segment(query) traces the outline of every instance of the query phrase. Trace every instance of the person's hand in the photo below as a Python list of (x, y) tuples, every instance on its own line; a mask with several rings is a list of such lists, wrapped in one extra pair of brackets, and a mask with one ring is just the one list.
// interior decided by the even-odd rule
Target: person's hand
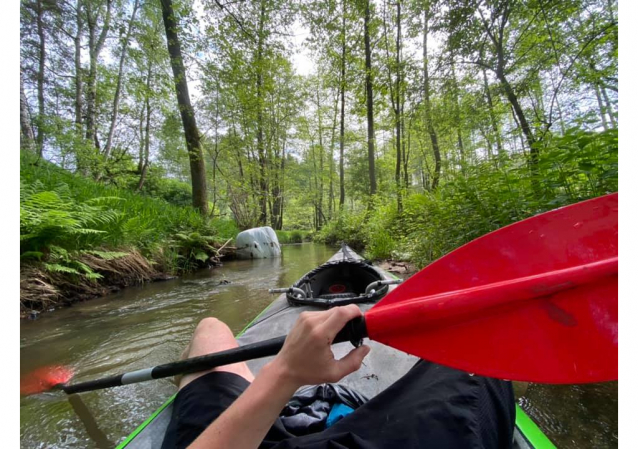
[(336, 382), (351, 373), (359, 369), (364, 358), (371, 349), (364, 345), (353, 350), (343, 358), (339, 360), (335, 360), (331, 347), (332, 342), (339, 331), (352, 319), (362, 315), (361, 311), (355, 304), (320, 312), (302, 312), (293, 328), (287, 337), (282, 349), (272, 363), (279, 369), (282, 376), (296, 386), (313, 385), (328, 382)]

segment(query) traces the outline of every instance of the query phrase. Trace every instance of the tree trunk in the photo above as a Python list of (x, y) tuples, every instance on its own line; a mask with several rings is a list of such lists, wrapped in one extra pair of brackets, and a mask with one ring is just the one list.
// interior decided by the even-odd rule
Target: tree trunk
[(484, 26), (490, 36), (494, 47), (496, 58), (496, 63), (495, 74), (505, 92), (507, 98), (511, 105), (518, 122), (527, 142), (530, 151), (529, 156), (529, 165), (532, 176), (532, 188), (538, 194), (540, 190), (540, 186), (538, 177), (539, 149), (536, 144), (536, 139), (530, 126), (526, 118), (517, 96), (507, 78), (505, 74), (506, 70), (504, 53), (505, 49), (503, 29), (504, 30), (508, 20), (513, 2), (504, 2), (503, 6), (499, 11), (501, 17), (499, 26), (500, 32), (496, 35), (489, 32), (489, 27), (484, 20)]
[(75, 122), (77, 135), (82, 137), (83, 123), (83, 118), (82, 114), (83, 104), (83, 85), (81, 59), (81, 47), (83, 30), (84, 24), (82, 19), (81, 0), (76, 0), (76, 34), (74, 38), (74, 42), (75, 52), (74, 56), (75, 76), (74, 84), (75, 86), (75, 97), (74, 101), (75, 111)]
[(150, 159), (150, 105), (150, 104), (147, 98), (146, 105), (146, 119), (144, 139), (144, 148), (143, 161), (140, 172), (140, 177), (137, 188), (137, 191), (141, 191), (143, 187), (146, 177), (148, 170)]
[[(565, 124), (563, 116), (561, 104), (558, 95), (556, 97), (556, 103), (559, 120), (559, 123), (561, 130), (562, 135), (564, 135), (566, 131)], [(552, 88), (555, 92), (556, 91), (556, 87), (554, 77), (550, 77), (550, 79), (552, 84)], [(551, 112), (551, 108), (550, 106), (550, 110)]]
[(522, 131), (521, 126), (519, 122), (516, 114), (512, 105), (510, 103), (510, 108), (511, 112), (514, 122), (516, 125), (516, 130), (517, 130), (521, 145), (521, 151), (524, 155), (525, 153), (525, 139), (524, 134)]
[(332, 128), (331, 132), (330, 151), (329, 176), (329, 199), (328, 220), (332, 219), (335, 208), (334, 181), (333, 182), (334, 174), (334, 150), (335, 138), (337, 122), (337, 117), (339, 101), (339, 92), (337, 89), (335, 97), (333, 120)]
[(161, 0), (162, 13), (167, 39), (167, 44), (173, 73), (178, 105), (184, 130), (190, 165), (193, 207), (199, 210), (202, 215), (206, 217), (208, 210), (205, 164), (199, 134), (193, 109), (191, 105), (186, 77), (177, 30), (177, 22), (173, 10), (172, 0)]
[[(244, 174), (241, 154), (240, 152), (239, 145), (234, 144), (236, 145), (233, 145), (236, 150), (239, 173), (240, 180), (244, 178)], [(236, 142), (238, 141), (236, 126), (234, 120), (232, 124), (233, 141)]]
[(145, 102), (146, 116), (144, 132), (144, 142), (143, 160), (140, 155), (140, 179), (138, 185), (138, 192), (142, 189), (144, 183), (148, 168), (150, 157), (150, 121), (151, 115), (150, 98), (150, 94), (152, 71), (152, 64), (151, 59), (149, 59), (146, 83)]
[[(405, 128), (404, 105), (402, 105), (402, 116), (404, 117), (402, 122), (403, 132), (402, 130), (403, 138), (403, 164), (404, 184), (404, 188), (407, 194), (410, 184), (410, 180), (408, 172), (408, 168), (411, 149), (411, 119), (408, 123), (408, 131), (406, 134)], [(406, 149), (406, 139), (407, 141), (407, 152)]]
[(342, 46), (340, 92), (341, 99), (340, 118), (340, 143), (339, 175), (340, 185), (339, 210), (342, 211), (344, 206), (345, 198), (344, 160), (345, 130), (345, 86), (346, 82), (345, 75), (346, 55), (345, 24), (345, 0), (342, 0), (342, 30), (341, 42)]
[(432, 146), (435, 162), (435, 169), (432, 178), (431, 190), (436, 190), (438, 186), (441, 172), (441, 157), (438, 142), (438, 138), (433, 125), (431, 116), (430, 89), (428, 65), (427, 44), (429, 24), (429, 3), (427, 3), (424, 12), (423, 51), (424, 93), (425, 119)]
[(263, 60), (264, 33), (265, 17), (265, 0), (262, 0), (260, 8), (259, 30), (257, 48), (257, 57), (256, 61), (257, 67), (257, 145), (259, 168), (260, 208), (259, 224), (263, 226), (266, 225), (267, 219), (268, 187), (266, 178), (267, 162), (264, 145), (263, 126), (263, 111), (262, 107), (263, 93)]
[(22, 71), (20, 67), (20, 114), (21, 138), (20, 147), (31, 152), (35, 151), (35, 140), (28, 109), (28, 102), (24, 90)]
[(490, 140), (489, 134), (483, 127), (479, 127), (479, 131), (484, 140), (485, 140), (487, 148), (488, 160), (492, 161), (493, 157), (493, 151), (491, 139)]
[(608, 130), (609, 128), (607, 121), (607, 119), (602, 101), (600, 90), (598, 83), (594, 83), (595, 92), (599, 109), (599, 112), (603, 126), (605, 130)]
[(106, 161), (108, 160), (111, 152), (113, 137), (118, 115), (118, 111), (120, 98), (124, 64), (136, 14), (140, 0), (135, 0), (122, 47), (119, 63), (116, 87), (114, 95), (111, 121), (107, 138), (107, 141), (103, 153)]
[(99, 56), (103, 48), (110, 25), (112, 0), (106, 0), (107, 9), (103, 26), (99, 36), (96, 37), (99, 12), (93, 14), (88, 2), (86, 6), (87, 12), (87, 26), (89, 30), (89, 55), (90, 59), (88, 84), (87, 89), (86, 134), (86, 140), (95, 143), (95, 147), (100, 148), (97, 142), (96, 127), (96, 106), (97, 84), (97, 65)]
[(494, 107), (491, 93), (488, 82), (486, 73), (485, 68), (482, 68), (482, 72), (485, 90), (492, 129), (495, 137), (499, 159), (504, 156), (503, 146), (500, 131), (494, 110)]
[(141, 174), (144, 162), (144, 134), (145, 112), (145, 105), (142, 105), (140, 110), (139, 121), (138, 128), (139, 126), (139, 144), (138, 159), (137, 172)]
[[(501, 84), (512, 107), (520, 127), (526, 139), (530, 152), (530, 168), (534, 176), (538, 174), (539, 150), (535, 144), (536, 142), (534, 135), (521, 107), (517, 97), (511, 86), (505, 76), (501, 64), (499, 64), (496, 74)], [(533, 184), (539, 180), (533, 181)]]
[(319, 166), (318, 205), (318, 209), (319, 213), (317, 229), (321, 229), (323, 225), (322, 216), (323, 218), (323, 194), (324, 186), (323, 182), (324, 166), (324, 155), (323, 134), (322, 117), (320, 105), (319, 91), (317, 90), (318, 113), (319, 137)]
[(397, 68), (395, 89), (396, 91), (395, 116), (396, 140), (396, 156), (395, 179), (395, 183), (397, 191), (397, 210), (400, 215), (402, 211), (401, 165), (402, 161), (401, 130), (402, 128), (401, 123), (402, 119), (401, 114), (401, 56), (401, 4), (400, 0), (397, 3), (397, 25), (396, 48), (396, 62)]
[(461, 164), (461, 170), (464, 171), (465, 159), (465, 153), (464, 144), (462, 136), (462, 124), (459, 103), (459, 91), (456, 77), (453, 54), (451, 64), (453, 89), (454, 109), (454, 118), (456, 123), (457, 139), (457, 144), (458, 146)]
[(375, 168), (374, 127), (373, 102), (372, 77), (371, 49), (369, 25), (370, 21), (370, 0), (366, 0), (365, 6), (364, 25), (365, 56), (366, 78), (365, 82), (366, 86), (367, 125), (368, 166), (370, 185), (370, 196), (375, 195), (377, 190)]
[(611, 124), (613, 128), (617, 128), (617, 124), (616, 120), (614, 116), (612, 105), (610, 101), (607, 93), (605, 88), (601, 84), (600, 89), (603, 97), (605, 101), (606, 107), (606, 111), (609, 117)]
[(285, 137), (282, 143), (282, 157), (280, 165), (281, 175), (281, 180), (279, 189), (280, 200), (280, 204), (278, 221), (277, 226), (280, 231), (283, 227), (284, 200), (285, 182), (285, 163), (286, 153), (285, 151), (286, 141)]
[(271, 218), (272, 227), (276, 230), (281, 230), (283, 222), (283, 194), (285, 154), (285, 146), (286, 142), (284, 137), (282, 144), (282, 154), (279, 167), (280, 173), (275, 178), (273, 183), (272, 192), (273, 204)]
[(43, 152), (44, 138), (44, 120), (45, 110), (44, 87), (46, 48), (46, 43), (43, 20), (43, 9), (42, 0), (37, 0), (36, 7), (37, 19), (37, 31), (39, 39), (39, 50), (38, 63), (37, 84), (38, 106), (37, 135), (36, 137), (37, 143), (37, 153), (40, 158)]

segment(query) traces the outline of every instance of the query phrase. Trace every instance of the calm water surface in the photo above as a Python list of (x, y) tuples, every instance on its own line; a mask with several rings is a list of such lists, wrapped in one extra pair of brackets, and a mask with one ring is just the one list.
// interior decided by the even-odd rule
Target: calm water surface
[[(66, 364), (76, 369), (75, 380), (82, 381), (147, 367), (176, 360), (187, 343), (197, 323), (204, 317), (215, 316), (226, 322), (237, 333), (275, 298), (267, 293), (268, 288), (289, 286), (304, 274), (333, 255), (335, 249), (315, 244), (283, 246), (283, 256), (280, 260), (232, 261), (218, 269), (202, 271), (179, 279), (126, 289), (119, 293), (46, 314), (36, 321), (21, 320), (21, 374), (48, 364)], [(163, 379), (129, 386), (82, 394), (82, 398), (94, 420), (93, 424), (84, 412), (81, 420), (64, 393), (48, 393), (20, 399), (21, 446), (25, 448), (63, 448), (112, 447), (123, 440), (176, 390), (171, 381)], [(587, 386), (548, 386), (532, 385), (520, 402), (523, 407), (559, 447), (617, 447), (617, 382)]]

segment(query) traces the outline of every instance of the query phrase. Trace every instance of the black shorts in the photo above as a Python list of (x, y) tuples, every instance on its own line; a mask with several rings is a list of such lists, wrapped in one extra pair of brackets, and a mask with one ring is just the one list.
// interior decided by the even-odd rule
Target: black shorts
[[(303, 436), (295, 436), (286, 431), (278, 417), (261, 444), (260, 448), (359, 448), (363, 449), (382, 448), (510, 448), (512, 444), (515, 415), (515, 404), (511, 382), (477, 376), (425, 361), (419, 361), (408, 373), (383, 392), (326, 430)], [(240, 376), (231, 373), (213, 372), (200, 377), (180, 390), (174, 402), (172, 418), (162, 447), (167, 449), (186, 447), (248, 387), (249, 382)]]

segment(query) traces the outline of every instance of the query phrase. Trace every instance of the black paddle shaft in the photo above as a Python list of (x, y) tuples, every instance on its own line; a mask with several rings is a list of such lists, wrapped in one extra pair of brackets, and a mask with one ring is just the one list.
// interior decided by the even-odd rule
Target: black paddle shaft
[[(287, 336), (281, 336), (267, 340), (246, 345), (236, 348), (153, 367), (76, 384), (59, 386), (65, 393), (70, 394), (103, 389), (140, 382), (202, 371), (225, 365), (276, 355), (281, 349)], [(335, 337), (333, 344), (349, 341), (359, 347), (363, 338), (367, 337), (367, 332), (365, 324), (365, 318), (362, 316), (349, 321), (346, 325)]]

